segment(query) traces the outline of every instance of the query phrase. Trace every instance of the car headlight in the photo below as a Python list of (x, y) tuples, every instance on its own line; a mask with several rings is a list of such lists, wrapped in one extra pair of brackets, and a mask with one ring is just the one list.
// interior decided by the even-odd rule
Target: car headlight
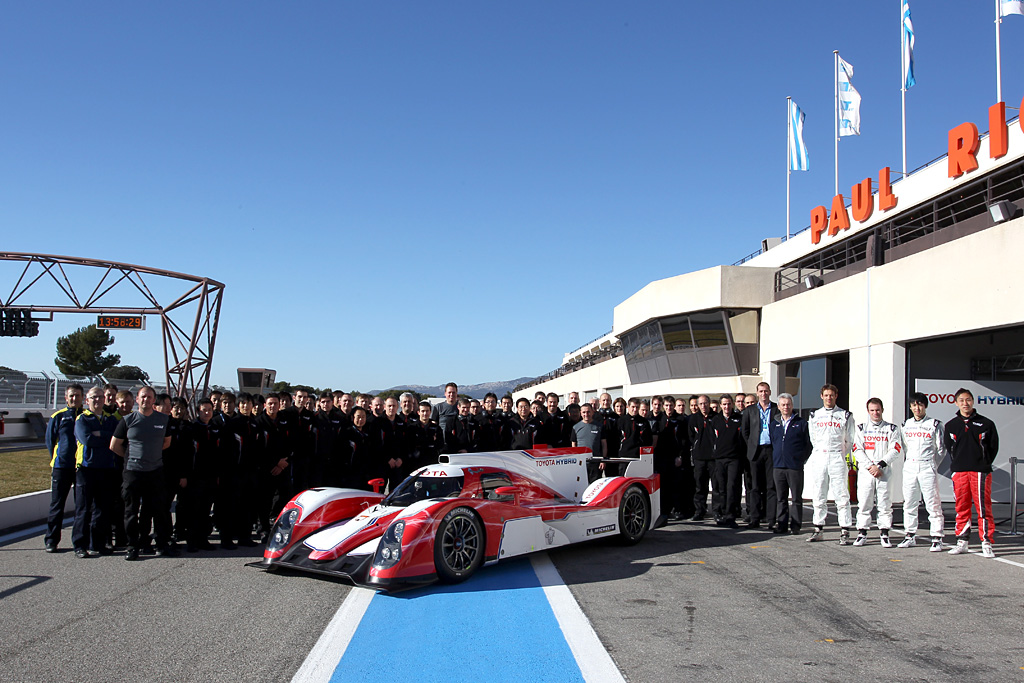
[(398, 521), (393, 524), (386, 530), (381, 539), (373, 564), (376, 568), (386, 569), (395, 565), (401, 559), (401, 546), (405, 525), (405, 521)]
[(278, 528), (285, 531), (290, 531), (299, 517), (300, 511), (294, 508), (283, 513), (278, 521)]
[(294, 508), (285, 511), (278, 519), (274, 527), (274, 531), (267, 545), (268, 550), (273, 551), (280, 550), (288, 544), (294, 525), (300, 514), (300, 510)]

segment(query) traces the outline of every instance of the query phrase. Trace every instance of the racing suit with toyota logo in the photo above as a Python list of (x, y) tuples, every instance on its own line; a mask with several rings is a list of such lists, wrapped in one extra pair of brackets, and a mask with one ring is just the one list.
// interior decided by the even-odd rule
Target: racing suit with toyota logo
[(855, 424), (851, 413), (837, 406), (831, 409), (823, 407), (812, 412), (808, 420), (813, 451), (804, 468), (807, 486), (812, 498), (814, 527), (825, 527), (827, 511), (828, 494), (835, 500), (840, 528), (848, 529), (853, 526), (848, 485), (848, 468), (845, 457), (855, 446)]
[[(854, 454), (858, 467), (858, 500), (857, 529), (862, 530), (869, 529), (871, 522), (871, 512), (877, 496), (877, 522), (879, 530), (888, 531), (892, 525), (892, 505), (889, 487), (893, 462), (902, 455), (903, 447), (900, 428), (896, 425), (883, 420), (879, 423), (869, 422), (858, 425), (855, 440)], [(880, 470), (880, 475), (876, 478), (867, 469), (872, 465), (876, 465)]]
[(912, 416), (905, 423), (902, 430), (906, 447), (903, 473), (904, 515), (904, 525), (907, 535), (915, 535), (918, 528), (919, 505), (923, 497), (930, 521), (930, 537), (941, 539), (944, 535), (944, 516), (939, 492), (937, 467), (946, 456), (943, 427), (939, 420), (926, 416), (919, 421)]

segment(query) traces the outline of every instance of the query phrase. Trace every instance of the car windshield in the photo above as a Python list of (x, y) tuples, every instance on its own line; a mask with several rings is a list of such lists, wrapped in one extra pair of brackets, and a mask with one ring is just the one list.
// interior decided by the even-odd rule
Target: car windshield
[(439, 498), (455, 496), (461, 492), (465, 477), (410, 476), (382, 501), (382, 504), (387, 506), (406, 507), (416, 502), (431, 498)]

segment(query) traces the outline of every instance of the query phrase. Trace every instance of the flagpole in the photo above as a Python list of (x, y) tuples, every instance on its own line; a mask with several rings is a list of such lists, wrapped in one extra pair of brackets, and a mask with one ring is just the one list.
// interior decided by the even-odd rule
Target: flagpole
[(902, 119), (902, 165), (903, 177), (906, 177), (907, 172), (906, 149), (906, 105), (905, 101), (906, 87), (906, 49), (904, 45), (906, 38), (903, 15), (903, 4), (900, 0), (901, 62), (901, 97)]
[(792, 128), (791, 103), (791, 97), (787, 96), (787, 157), (786, 166), (787, 170), (786, 183), (786, 237), (788, 242), (790, 235), (790, 186), (791, 164), (790, 156), (792, 148), (792, 138), (793, 132)]
[(1002, 102), (1001, 87), (1001, 48), (1000, 37), (1001, 15), (1000, 0), (995, 0), (996, 17), (995, 22), (996, 44), (996, 69), (997, 91), (997, 102)]
[(838, 158), (839, 136), (839, 88), (838, 83), (839, 55), (837, 50), (834, 50), (834, 61), (835, 115), (835, 139), (834, 144), (835, 150), (834, 154), (835, 158), (835, 195), (839, 195), (839, 169)]

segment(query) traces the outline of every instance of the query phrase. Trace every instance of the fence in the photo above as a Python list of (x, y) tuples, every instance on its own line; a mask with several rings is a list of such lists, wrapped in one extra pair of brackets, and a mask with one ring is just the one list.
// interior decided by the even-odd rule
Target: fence
[[(53, 373), (13, 370), (7, 368), (0, 370), (0, 405), (37, 406), (41, 409), (56, 409), (64, 405), (64, 395), (68, 386), (78, 383), (87, 389), (92, 386), (104, 386), (108, 381), (101, 376), (86, 376), (76, 377)], [(151, 386), (159, 393), (167, 390), (164, 384), (155, 384), (133, 380), (129, 383), (123, 380), (112, 380), (121, 388), (131, 390), (134, 394), (143, 386)]]

